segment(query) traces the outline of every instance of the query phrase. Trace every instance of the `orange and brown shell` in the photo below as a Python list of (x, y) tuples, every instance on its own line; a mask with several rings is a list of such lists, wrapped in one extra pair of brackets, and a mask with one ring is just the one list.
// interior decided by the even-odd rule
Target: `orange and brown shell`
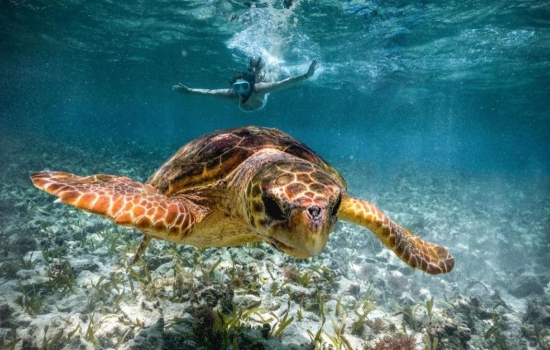
[(149, 179), (147, 183), (155, 187), (169, 197), (182, 190), (201, 186), (205, 186), (225, 178), (244, 161), (258, 151), (268, 148), (275, 149), (287, 153), (315, 164), (339, 179), (345, 188), (345, 182), (338, 172), (305, 144), (286, 134), (276, 129), (264, 128), (252, 126), (213, 132), (196, 139), (185, 145), (160, 167)]

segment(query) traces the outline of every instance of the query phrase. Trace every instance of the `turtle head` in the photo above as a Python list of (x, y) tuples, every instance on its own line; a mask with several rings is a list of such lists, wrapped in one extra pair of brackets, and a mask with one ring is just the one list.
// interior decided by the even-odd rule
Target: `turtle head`
[(337, 215), (343, 190), (336, 178), (322, 169), (308, 162), (290, 162), (275, 162), (263, 167), (254, 175), (248, 184), (247, 193), (247, 211), (249, 223), (261, 237), (265, 241), (281, 251), (297, 258), (306, 258), (320, 254), (327, 242), (329, 235), (333, 230), (337, 220)]

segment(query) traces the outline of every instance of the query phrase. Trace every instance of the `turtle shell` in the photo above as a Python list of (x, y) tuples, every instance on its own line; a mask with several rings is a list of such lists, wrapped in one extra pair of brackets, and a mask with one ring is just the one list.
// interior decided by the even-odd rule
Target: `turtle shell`
[(263, 149), (270, 148), (279, 150), (310, 162), (319, 166), (329, 173), (333, 174), (345, 184), (339, 173), (307, 146), (294, 138), (276, 129), (249, 126), (234, 129), (217, 131), (203, 135), (183, 146), (152, 175), (147, 182), (169, 196), (182, 190), (210, 184), (224, 178), (250, 156)]

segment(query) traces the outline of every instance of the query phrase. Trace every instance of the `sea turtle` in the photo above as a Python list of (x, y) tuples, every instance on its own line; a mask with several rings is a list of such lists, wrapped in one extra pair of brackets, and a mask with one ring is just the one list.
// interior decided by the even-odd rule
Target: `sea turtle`
[(82, 177), (65, 172), (43, 171), (32, 174), (31, 179), (36, 187), (57, 196), (57, 200), (84, 210), (107, 217), (117, 224), (136, 228), (144, 233), (144, 237), (131, 263), (136, 263), (152, 238), (201, 247), (228, 247), (250, 242), (264, 241), (282, 252), (298, 258), (307, 258), (321, 253), (338, 219), (353, 222), (369, 229), (390, 249), (407, 264), (430, 274), (448, 273), (453, 269), (454, 259), (445, 248), (418, 238), (383, 214), (373, 203), (350, 196), (347, 192), (346, 183), (338, 172), (303, 143), (276, 129), (249, 126), (206, 134), (188, 143), (167, 161), (143, 184), (125, 177), (101, 174)]

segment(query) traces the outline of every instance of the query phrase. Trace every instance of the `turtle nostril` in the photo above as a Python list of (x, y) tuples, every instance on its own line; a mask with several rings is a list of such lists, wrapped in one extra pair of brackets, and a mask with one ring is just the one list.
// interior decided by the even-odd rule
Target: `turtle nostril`
[(313, 220), (318, 220), (321, 218), (322, 214), (322, 210), (319, 206), (313, 205), (307, 208), (307, 210), (308, 216)]

